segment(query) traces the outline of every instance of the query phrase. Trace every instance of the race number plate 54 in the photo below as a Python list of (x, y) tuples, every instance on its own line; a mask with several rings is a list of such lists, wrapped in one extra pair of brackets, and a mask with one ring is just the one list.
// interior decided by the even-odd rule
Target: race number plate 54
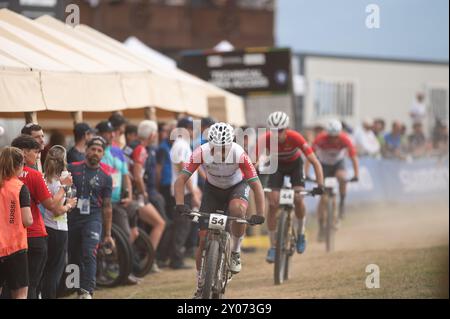
[(294, 202), (294, 190), (288, 189), (281, 189), (280, 194), (280, 204), (283, 205), (292, 205)]
[(218, 214), (211, 214), (209, 218), (209, 224), (208, 228), (210, 229), (225, 230), (226, 227), (227, 217), (226, 215)]

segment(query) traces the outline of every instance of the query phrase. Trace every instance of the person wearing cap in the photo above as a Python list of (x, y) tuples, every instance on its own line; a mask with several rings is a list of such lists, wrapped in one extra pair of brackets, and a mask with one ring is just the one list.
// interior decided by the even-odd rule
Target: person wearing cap
[(88, 141), (86, 151), (86, 159), (81, 162), (76, 162), (69, 164), (68, 169), (72, 175), (74, 185), (76, 186), (78, 202), (77, 206), (68, 216), (68, 247), (69, 263), (78, 265), (80, 269), (80, 287), (78, 290), (78, 295), (80, 299), (91, 299), (96, 285), (97, 249), (100, 243), (114, 247), (114, 241), (111, 236), (112, 218), (112, 205), (111, 201), (112, 191), (112, 184), (111, 169), (108, 165), (101, 163), (107, 145), (105, 141), (102, 137), (96, 136)]
[(67, 156), (67, 161), (69, 164), (73, 162), (79, 162), (85, 160), (85, 154), (86, 144), (93, 136), (95, 130), (90, 127), (87, 123), (77, 123), (74, 127), (74, 133), (75, 145), (68, 151)]
[(354, 137), (355, 145), (360, 156), (370, 156), (374, 157), (380, 154), (381, 147), (379, 142), (376, 136), (373, 131), (373, 120), (367, 118), (362, 121), (362, 126), (356, 128), (354, 133)]

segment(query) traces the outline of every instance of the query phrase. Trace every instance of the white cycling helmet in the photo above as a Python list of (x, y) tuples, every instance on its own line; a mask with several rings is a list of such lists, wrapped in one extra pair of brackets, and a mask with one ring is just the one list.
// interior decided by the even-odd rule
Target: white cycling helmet
[(234, 130), (232, 126), (226, 123), (221, 122), (213, 124), (209, 129), (208, 134), (208, 141), (214, 146), (225, 146), (230, 145), (233, 143), (234, 137)]
[(274, 112), (270, 114), (267, 120), (267, 124), (270, 129), (275, 129), (279, 130), (282, 129), (286, 129), (289, 125), (289, 117), (286, 113), (278, 111), (279, 112)]
[(331, 119), (333, 120), (328, 121), (326, 128), (327, 131), (329, 135), (333, 136), (337, 136), (341, 133), (342, 129), (342, 124), (339, 120), (335, 119)]

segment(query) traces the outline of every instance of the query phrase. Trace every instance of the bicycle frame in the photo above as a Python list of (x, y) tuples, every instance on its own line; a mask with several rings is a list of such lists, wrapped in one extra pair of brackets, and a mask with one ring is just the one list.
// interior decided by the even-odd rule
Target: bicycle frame
[[(226, 216), (222, 210), (212, 214), (197, 212), (194, 211), (187, 215), (193, 217), (193, 222), (198, 222), (199, 217), (210, 217), (205, 244), (201, 253), (201, 260), (200, 273), (204, 281), (202, 295), (204, 299), (215, 298), (221, 298), (225, 292), (226, 286), (231, 278), (232, 274), (230, 270), (231, 257), (231, 236), (229, 232), (229, 225), (232, 221), (244, 224), (249, 224), (247, 219)], [(213, 261), (208, 261), (209, 257)], [(214, 267), (213, 270), (208, 268)]]
[[(274, 278), (274, 282), (277, 286), (289, 278), (289, 267), (290, 257), (293, 255), (297, 240), (296, 231), (293, 221), (292, 213), (295, 207), (294, 200), (295, 194), (299, 194), (305, 196), (313, 196), (313, 191), (295, 190), (289, 187), (284, 187), (280, 189), (280, 213), (278, 218), (276, 234), (277, 236), (275, 249)], [(272, 189), (266, 188), (264, 192), (272, 192)]]
[[(339, 187), (339, 180), (335, 177), (326, 177), (324, 182), (325, 186), (325, 190), (321, 200), (325, 201), (324, 202), (322, 209), (326, 209), (326, 249), (328, 253), (334, 250), (334, 240), (336, 228), (335, 227), (337, 219), (337, 210), (336, 199), (337, 193), (336, 188)], [(351, 180), (344, 180), (345, 183), (351, 182)]]

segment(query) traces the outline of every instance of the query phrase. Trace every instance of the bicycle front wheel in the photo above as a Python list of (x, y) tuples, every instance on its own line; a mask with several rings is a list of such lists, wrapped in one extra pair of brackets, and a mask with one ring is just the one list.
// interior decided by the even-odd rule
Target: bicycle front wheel
[(279, 217), (277, 228), (277, 236), (275, 257), (274, 278), (274, 283), (277, 285), (283, 283), (284, 279), (289, 277), (286, 273), (286, 267), (288, 267), (289, 257), (289, 245), (290, 241), (289, 234), (290, 225), (289, 220), (289, 211), (285, 210), (282, 210)]
[(332, 197), (328, 200), (327, 210), (327, 214), (326, 235), (326, 252), (330, 252), (334, 251), (335, 231), (334, 218), (335, 220), (335, 210), (336, 208), (335, 203), (335, 199), (336, 198)]
[(208, 243), (205, 257), (206, 259), (204, 265), (204, 285), (202, 291), (202, 299), (212, 299), (216, 280), (217, 280), (218, 267), (220, 246), (219, 241), (215, 239), (213, 239)]

